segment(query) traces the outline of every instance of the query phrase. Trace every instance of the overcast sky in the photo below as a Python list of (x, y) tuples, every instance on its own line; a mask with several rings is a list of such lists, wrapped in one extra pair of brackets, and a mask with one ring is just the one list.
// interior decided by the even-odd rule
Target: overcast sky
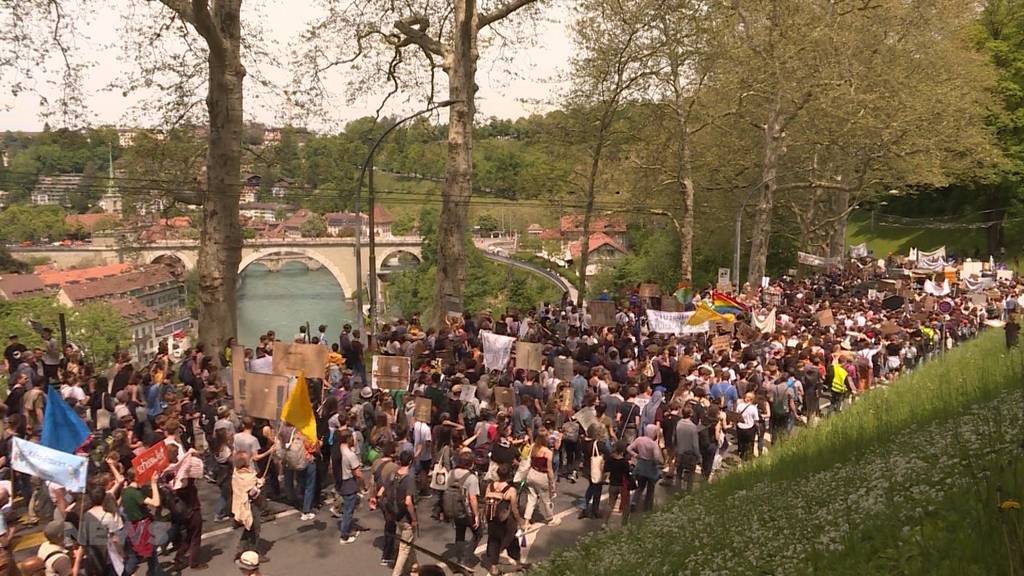
[[(559, 86), (553, 79), (562, 71), (572, 53), (572, 47), (565, 24), (565, 12), (555, 8), (546, 21), (537, 23), (535, 45), (526, 47), (517, 54), (512, 75), (504, 67), (495, 63), (493, 55), (484, 50), (478, 69), (478, 117), (514, 118), (547, 110)], [(86, 33), (91, 41), (77, 49), (87, 52), (95, 65), (88, 70), (85, 81), (87, 110), (90, 125), (111, 124), (121, 126), (135, 124), (132, 107), (139, 102), (137, 97), (125, 97), (104, 87), (134, 65), (126, 61), (120, 48), (102, 46), (117, 35), (122, 11), (127, 5), (126, 0), (108, 0), (107, 7), (89, 23)], [(268, 37), (287, 48), (316, 13), (309, 0), (267, 0), (263, 10), (266, 15), (265, 31)], [(25, 92), (16, 98), (6, 93), (0, 96), (0, 130), (40, 130), (43, 125), (38, 94)], [(335, 103), (336, 117), (309, 124), (315, 130), (336, 130), (343, 121), (374, 113), (380, 101), (380, 95), (368, 91), (366, 97), (351, 105), (339, 97)], [(279, 104), (264, 100), (254, 102), (246, 100), (247, 119), (277, 125), (282, 123), (283, 111)], [(399, 99), (385, 109), (384, 114), (400, 114), (410, 112), (420, 107)], [(153, 125), (156, 119), (143, 116), (140, 125)], [(274, 80), (284, 85), (288, 79), (281, 71)], [(55, 98), (44, 88), (39, 90), (44, 96)], [(51, 126), (59, 126), (61, 121), (50, 119)]]

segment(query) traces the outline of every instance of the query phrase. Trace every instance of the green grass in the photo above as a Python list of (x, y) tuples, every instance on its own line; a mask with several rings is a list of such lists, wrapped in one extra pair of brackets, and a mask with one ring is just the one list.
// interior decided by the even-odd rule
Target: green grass
[[(900, 543), (925, 526), (942, 523), (943, 503), (978, 484), (975, 479), (1014, 458), (1020, 463), (1018, 447), (1024, 416), (1020, 407), (1024, 354), (1004, 351), (1001, 331), (993, 331), (923, 367), (890, 388), (870, 393), (839, 415), (801, 432), (769, 453), (696, 494), (675, 501), (626, 530), (587, 537), (576, 549), (564, 551), (540, 567), (540, 574), (869, 574), (931, 574), (930, 570), (894, 572), (901, 555), (911, 553)], [(995, 546), (991, 539), (972, 539), (971, 533), (986, 533), (964, 525), (961, 545), (970, 547), (967, 556), (979, 559), (961, 573), (1003, 573), (1012, 548)], [(964, 507), (985, 508), (988, 497), (961, 498)], [(939, 546), (919, 550), (924, 557), (943, 551)], [(1003, 482), (1004, 494), (1022, 487)]]
[(847, 229), (847, 244), (851, 246), (866, 242), (877, 258), (883, 258), (890, 253), (906, 256), (912, 247), (928, 251), (943, 246), (956, 254), (972, 256), (978, 249), (982, 255), (987, 253), (987, 242), (984, 230), (957, 230), (922, 228), (876, 224), (872, 224), (870, 217), (865, 215), (858, 215), (850, 218)]

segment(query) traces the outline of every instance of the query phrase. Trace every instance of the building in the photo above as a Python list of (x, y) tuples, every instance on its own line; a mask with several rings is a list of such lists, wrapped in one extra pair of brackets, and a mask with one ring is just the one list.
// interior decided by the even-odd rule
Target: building
[(76, 284), (127, 273), (132, 270), (132, 265), (127, 263), (117, 263), (105, 265), (83, 268), (61, 270), (51, 265), (36, 266), (34, 272), (46, 288), (56, 290), (67, 284)]
[(535, 224), (530, 224), (527, 230), (527, 236), (531, 238), (540, 238), (543, 232), (544, 232), (544, 228), (538, 224), (534, 223)]
[(36, 206), (51, 205), (68, 206), (73, 193), (77, 192), (82, 184), (83, 175), (79, 174), (64, 174), (51, 176), (40, 176), (31, 194), (31, 203)]
[(40, 278), (33, 274), (6, 274), (0, 276), (0, 300), (9, 301), (27, 297), (43, 295), (45, 292), (45, 287)]
[(262, 179), (260, 175), (251, 174), (246, 177), (240, 193), (240, 204), (250, 204), (256, 202), (258, 193), (261, 187)]
[(157, 333), (157, 321), (159, 317), (157, 313), (134, 298), (116, 298), (109, 301), (114, 310), (124, 319), (128, 326), (128, 331), (132, 339), (129, 352), (134, 360), (145, 362), (155, 355), (159, 340)]
[(261, 220), (265, 222), (278, 222), (277, 215), (280, 212), (285, 213), (285, 217), (296, 209), (294, 206), (276, 203), (265, 203), (253, 202), (240, 205), (239, 210), (240, 215), (256, 220)]
[(79, 283), (70, 283), (62, 286), (57, 296), (61, 304), (70, 307), (91, 302), (121, 298), (133, 298), (158, 313), (168, 310), (182, 309), (185, 305), (185, 288), (183, 283), (172, 275), (166, 266), (160, 265), (149, 265), (119, 275), (101, 278)]
[[(613, 238), (601, 232), (590, 234), (588, 248), (588, 274), (596, 273), (602, 266), (615, 261), (629, 254), (628, 250)], [(582, 239), (568, 243), (564, 259), (575, 261), (579, 258), (582, 252)]]
[[(621, 217), (613, 216), (609, 217), (592, 217), (589, 226), (589, 234), (602, 233), (623, 247), (627, 247), (627, 228), (625, 222)], [(559, 223), (559, 236), (566, 241), (580, 240), (584, 234), (583, 225), (584, 216), (580, 214), (562, 216)]]
[(320, 216), (307, 209), (299, 209), (284, 220), (282, 224), (284, 235), (288, 237), (301, 237), (301, 229), (304, 224), (311, 219)]
[(271, 196), (275, 199), (284, 199), (293, 195), (293, 184), (291, 180), (286, 178), (280, 178), (275, 181), (271, 189)]
[(120, 219), (119, 215), (107, 213), (90, 213), (86, 214), (71, 214), (65, 216), (65, 224), (69, 230), (73, 232), (78, 229), (87, 234), (91, 234), (95, 231), (103, 230), (112, 228), (116, 226)]
[[(325, 218), (328, 235), (338, 237), (350, 237), (355, 235), (356, 231), (361, 223), (363, 227), (363, 237), (368, 238), (368, 219), (366, 214), (349, 212), (326, 213)], [(382, 206), (374, 206), (374, 233), (377, 238), (390, 238), (392, 234), (391, 227), (394, 219)]]
[(121, 194), (117, 192), (108, 192), (100, 198), (98, 205), (104, 213), (109, 214), (121, 215), (123, 210), (123, 203)]
[(0, 210), (6, 207), (8, 202), (9, 192), (0, 190)]

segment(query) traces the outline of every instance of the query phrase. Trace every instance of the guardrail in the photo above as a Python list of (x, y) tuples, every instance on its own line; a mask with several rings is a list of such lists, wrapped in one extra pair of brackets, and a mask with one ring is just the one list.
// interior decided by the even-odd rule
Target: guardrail
[(550, 282), (555, 285), (564, 292), (568, 292), (571, 298), (575, 300), (575, 288), (564, 278), (560, 275), (548, 269), (543, 268), (532, 263), (512, 258), (484, 252), (482, 252), (484, 257), (493, 261), (510, 265), (520, 268), (543, 277)]

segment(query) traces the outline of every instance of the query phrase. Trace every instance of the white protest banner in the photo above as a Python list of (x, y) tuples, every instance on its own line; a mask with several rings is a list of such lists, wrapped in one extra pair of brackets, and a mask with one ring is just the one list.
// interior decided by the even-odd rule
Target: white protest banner
[(932, 251), (928, 251), (918, 250), (918, 260), (925, 259), (938, 258), (942, 260), (946, 258), (946, 246), (942, 246)]
[(802, 252), (798, 252), (798, 262), (801, 264), (817, 267), (835, 266), (840, 263), (840, 258), (830, 258), (818, 256)]
[(495, 334), (489, 331), (481, 331), (480, 334), (483, 345), (484, 361), (485, 367), (489, 370), (504, 370), (510, 360), (511, 354), (511, 348), (516, 339), (512, 337)]
[(931, 280), (926, 280), (924, 283), (924, 291), (928, 294), (935, 296), (944, 296), (950, 293), (950, 286), (948, 280), (944, 280), (941, 285), (937, 284)]
[(976, 276), (980, 277), (983, 270), (983, 266), (982, 262), (969, 260), (962, 263), (961, 276), (965, 278), (972, 276)]
[(1002, 281), (1012, 281), (1014, 277), (1014, 270), (1001, 269), (996, 271), (997, 280)]
[(862, 258), (868, 256), (868, 248), (866, 243), (860, 243), (862, 244), (854, 245), (849, 247), (850, 256), (853, 258)]
[(87, 458), (73, 455), (50, 448), (16, 437), (12, 437), (11, 452), (11, 466), (16, 471), (58, 484), (73, 492), (83, 492), (85, 488), (88, 465)]
[(688, 323), (689, 319), (693, 316), (694, 312), (668, 312), (648, 309), (647, 313), (648, 327), (651, 332), (655, 332), (661, 334), (673, 334), (677, 335), (696, 334), (707, 332), (709, 330), (709, 326), (707, 322), (691, 326)]
[(752, 320), (754, 327), (766, 334), (774, 333), (776, 329), (776, 310), (773, 309), (765, 315), (755, 314), (753, 315)]
[(916, 268), (921, 270), (934, 271), (934, 272), (943, 271), (945, 267), (945, 261), (943, 258), (936, 256), (920, 256), (917, 261)]

